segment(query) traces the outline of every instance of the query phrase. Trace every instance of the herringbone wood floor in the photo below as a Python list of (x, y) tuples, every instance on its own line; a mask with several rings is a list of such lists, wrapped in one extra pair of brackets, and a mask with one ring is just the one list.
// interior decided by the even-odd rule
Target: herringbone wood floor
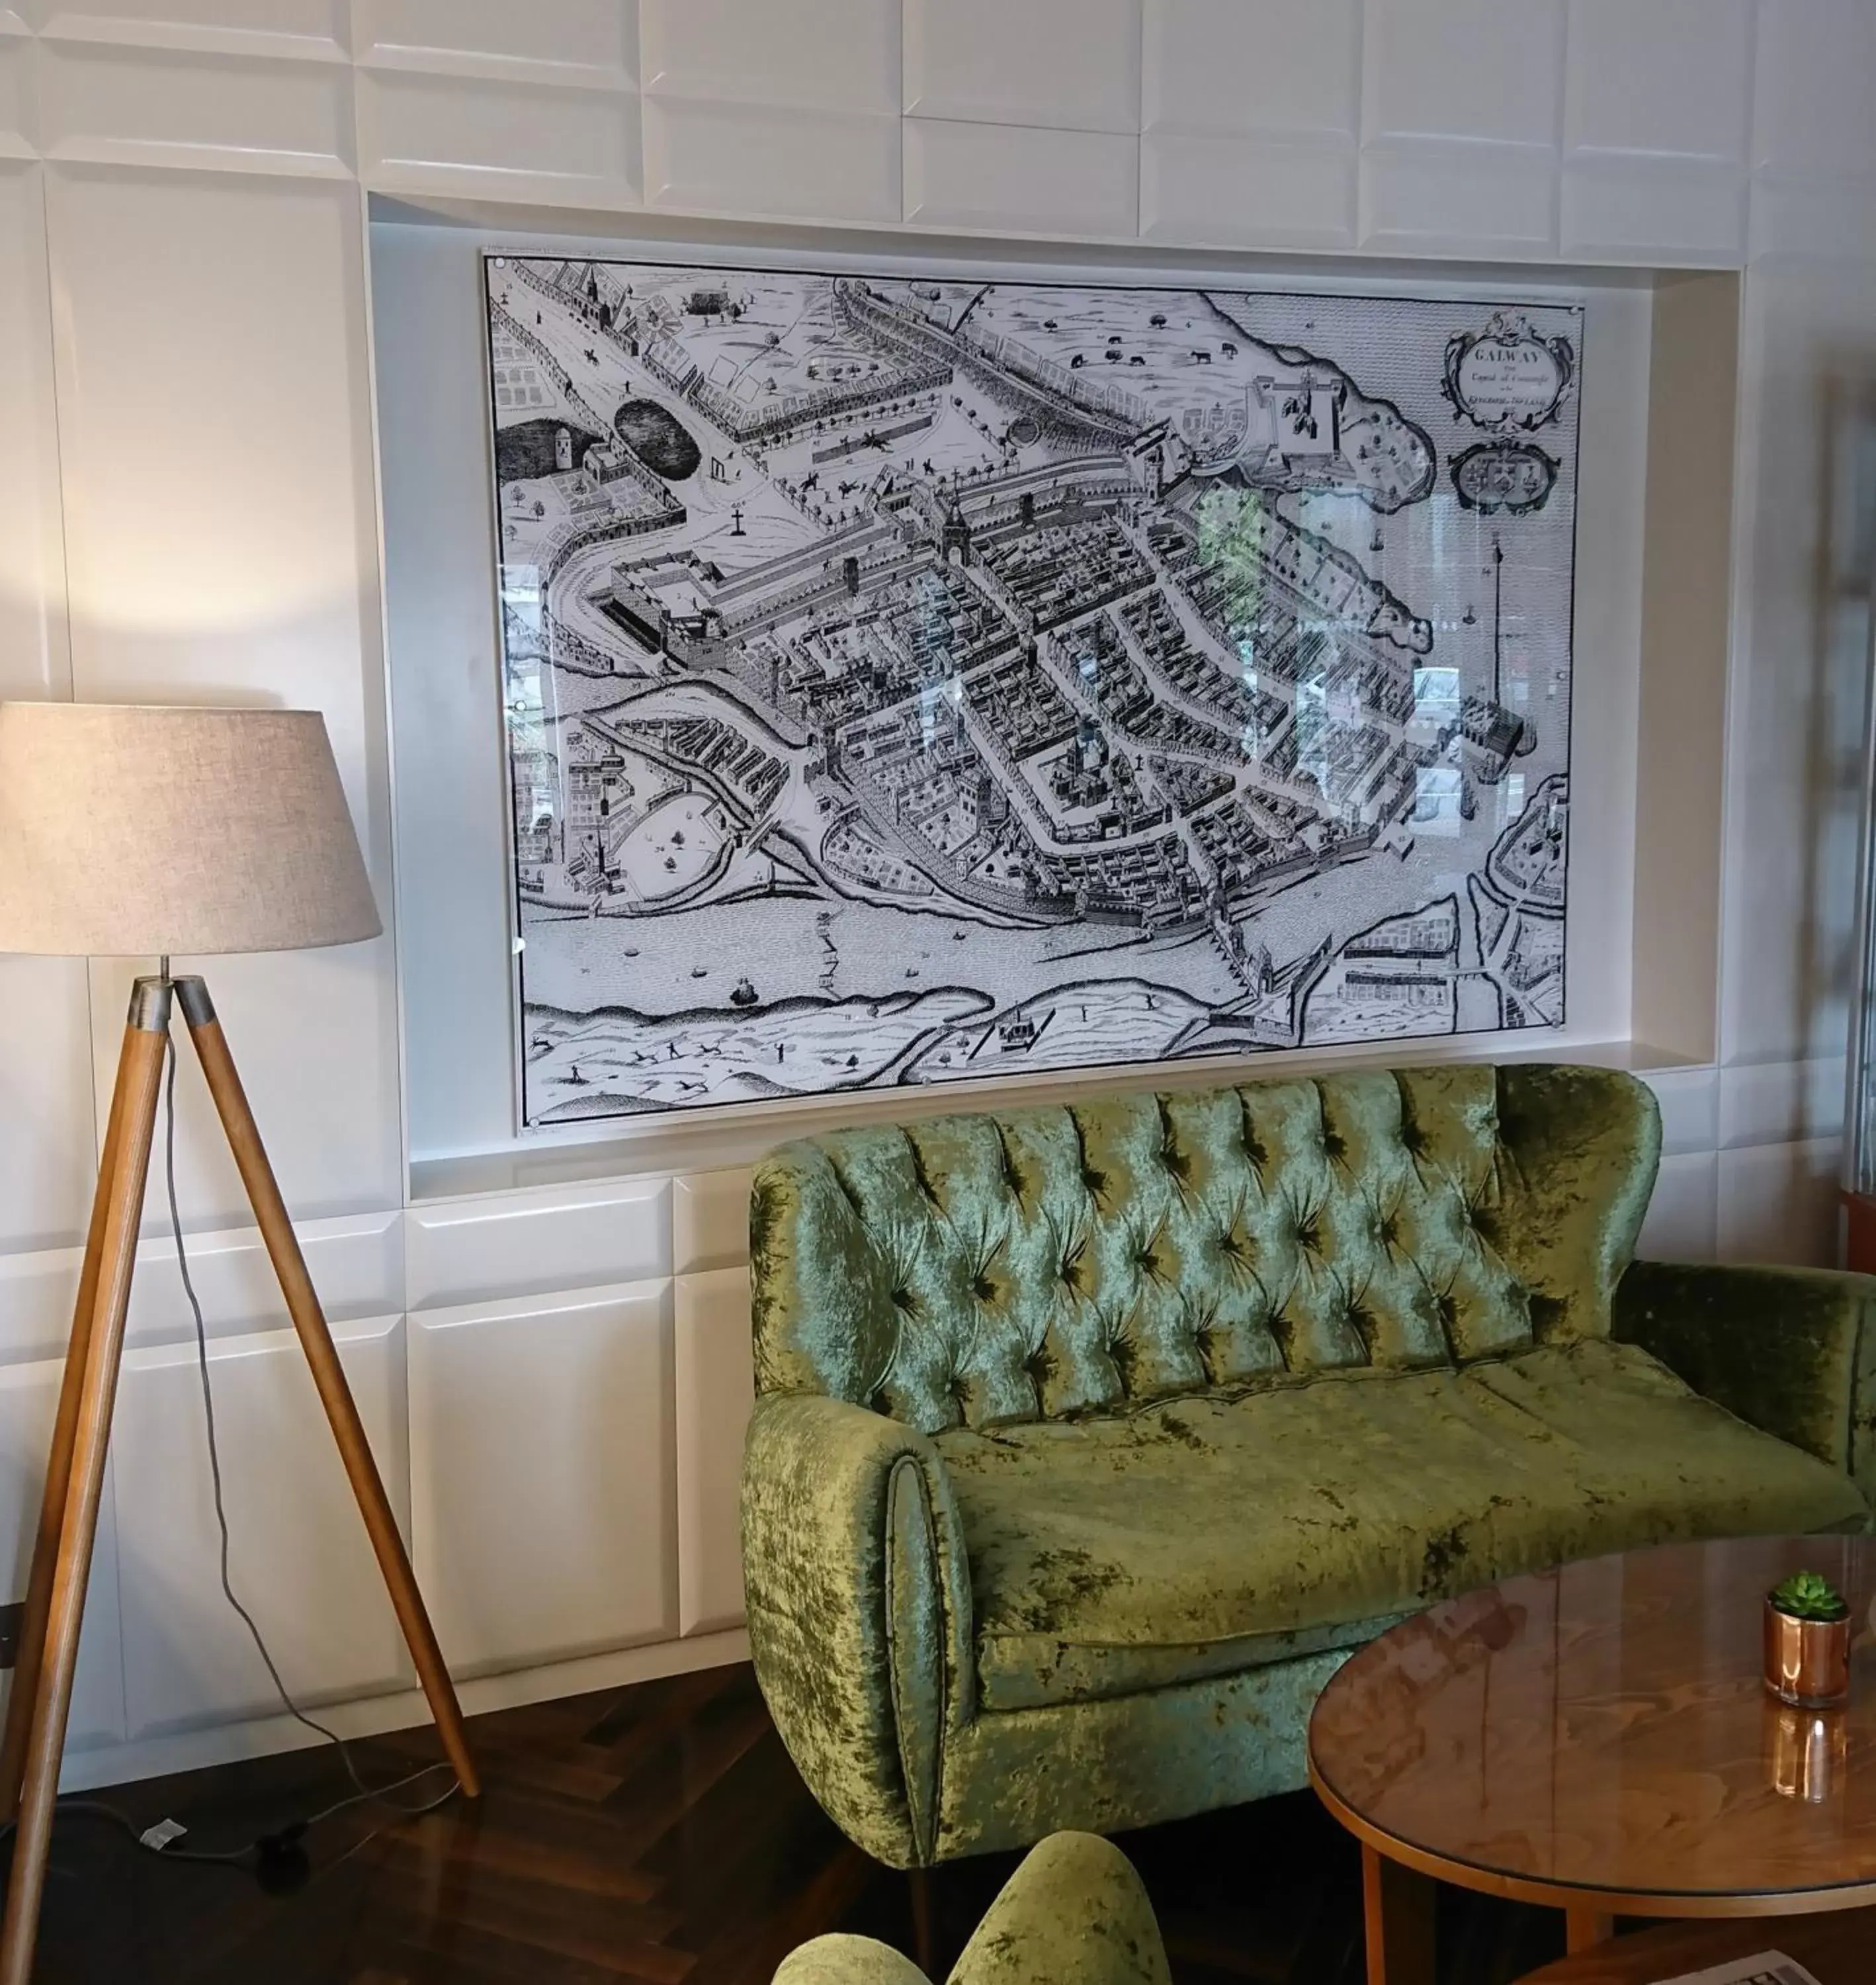
[[(911, 1948), (908, 1884), (850, 1847), (818, 1809), (787, 1759), (745, 1666), (475, 1718), (472, 1733), (488, 1784), (485, 1799), (407, 1821), (369, 1809), (335, 1816), (309, 1836), (311, 1876), (293, 1893), (264, 1893), (249, 1872), (158, 1861), (99, 1818), (73, 1812), (59, 1821), (45, 1909), (38, 1977), (67, 1985), (763, 1985), (788, 1949), (827, 1928), (861, 1930)], [(1159, 1909), (1179, 1985), (1360, 1985), (1359, 1862), (1351, 1845), (1305, 1794), (1123, 1837)], [(173, 1813), (199, 1847), (237, 1845), (341, 1795), (337, 1759), (313, 1751), (100, 1793), (143, 1825)], [(1444, 1899), (1441, 1974), (1452, 1985), (1500, 1985), (1561, 1950), (1560, 1926), (1549, 1914), (1453, 1894)], [(1016, 1858), (1000, 1856), (938, 1871), (934, 1891), (941, 1960), (948, 1963)], [(367, 1778), (388, 1780), (435, 1754), (431, 1738), (419, 1730), (357, 1748)]]

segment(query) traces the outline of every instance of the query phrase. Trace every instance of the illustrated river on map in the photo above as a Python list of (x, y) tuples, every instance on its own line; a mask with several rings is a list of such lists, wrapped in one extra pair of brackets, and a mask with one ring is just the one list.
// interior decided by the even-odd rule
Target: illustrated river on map
[(1327, 1043), (1384, 1040), (1562, 1023), (1579, 311), (1558, 305), (908, 280), (490, 257), (486, 270), (516, 901), (523, 1121), (532, 1126), (780, 1097)]

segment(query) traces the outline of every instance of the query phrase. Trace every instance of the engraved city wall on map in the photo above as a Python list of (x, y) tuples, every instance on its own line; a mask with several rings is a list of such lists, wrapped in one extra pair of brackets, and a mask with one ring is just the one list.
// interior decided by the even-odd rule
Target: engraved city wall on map
[(1573, 306), (867, 277), (491, 256), (485, 266), (518, 951), (522, 1117), (528, 1125), (1004, 1073), (1562, 1023), (1571, 620), (1580, 314)]

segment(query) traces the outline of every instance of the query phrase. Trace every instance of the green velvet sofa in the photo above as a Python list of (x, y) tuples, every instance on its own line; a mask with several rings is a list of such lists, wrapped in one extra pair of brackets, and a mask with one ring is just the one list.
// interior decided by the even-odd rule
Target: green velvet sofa
[(750, 1217), (757, 1400), (745, 1446), (741, 1520), (749, 1630), (757, 1676), (806, 1782), (853, 1841), (902, 1869), (1031, 1842), (1061, 1827), (1108, 1832), (1301, 1786), (1309, 1709), (1350, 1650), (1417, 1607), (1494, 1578), (1607, 1550), (1699, 1536), (1864, 1527), (1876, 1477), (1876, 1281), (1821, 1271), (1674, 1266), (1631, 1260), (1656, 1174), (1660, 1133), (1652, 1093), (1626, 1073), (1565, 1066), (1508, 1064), (1353, 1073), (848, 1130), (783, 1146), (757, 1168)]
[[(1045, 1839), (1025, 1857), (988, 1910), (949, 1975), (949, 1985), (1171, 1985), (1164, 1946), (1149, 1899), (1137, 1873), (1120, 1850), (1099, 1837), (1066, 1831)], [(928, 1985), (925, 1973), (893, 1947), (864, 1936), (832, 1933), (816, 1938), (792, 1952), (775, 1973), (774, 1985)]]

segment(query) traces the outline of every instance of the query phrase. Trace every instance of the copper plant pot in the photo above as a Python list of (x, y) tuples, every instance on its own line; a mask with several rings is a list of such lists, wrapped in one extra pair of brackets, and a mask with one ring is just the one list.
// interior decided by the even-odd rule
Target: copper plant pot
[(1797, 1618), (1780, 1611), (1767, 1598), (1764, 1603), (1764, 1677), (1766, 1689), (1782, 1701), (1805, 1708), (1837, 1706), (1847, 1701), (1850, 1691), (1851, 1617), (1827, 1621)]

